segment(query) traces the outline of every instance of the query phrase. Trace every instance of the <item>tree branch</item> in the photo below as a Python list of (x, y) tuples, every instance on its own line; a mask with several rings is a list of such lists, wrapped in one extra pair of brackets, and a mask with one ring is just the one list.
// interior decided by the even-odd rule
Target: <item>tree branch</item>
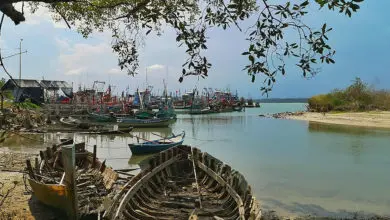
[(141, 2), (135, 6), (135, 7), (125, 14), (117, 17), (113, 20), (118, 20), (124, 18), (128, 18), (133, 14), (139, 10), (145, 7), (146, 7), (146, 5), (152, 0), (145, 0)]
[(23, 14), (15, 9), (12, 4), (0, 4), (0, 11), (7, 16), (17, 25), (21, 22), (25, 21), (25, 18)]

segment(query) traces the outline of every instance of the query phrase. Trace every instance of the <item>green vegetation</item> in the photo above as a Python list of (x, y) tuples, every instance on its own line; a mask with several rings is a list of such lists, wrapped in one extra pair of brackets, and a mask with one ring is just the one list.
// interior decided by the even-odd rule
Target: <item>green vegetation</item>
[(310, 111), (321, 112), (338, 111), (342, 112), (349, 111), (362, 111), (379, 110), (383, 110), (387, 111), (390, 110), (390, 91), (382, 90), (376, 90), (373, 88), (371, 88), (359, 78), (356, 78), (353, 83), (353, 84), (346, 88), (341, 90), (337, 89), (327, 94), (322, 94), (315, 96), (311, 97), (308, 101)]
[[(11, 91), (3, 91), (4, 98), (7, 99), (14, 99), (14, 98)], [(3, 87), (6, 82), (6, 79), (2, 78), (0, 81), (0, 88)]]
[(40, 107), (40, 106), (33, 103), (32, 103), (30, 99), (26, 99), (24, 102), (18, 103), (14, 103), (14, 106), (18, 107), (22, 109), (39, 109)]

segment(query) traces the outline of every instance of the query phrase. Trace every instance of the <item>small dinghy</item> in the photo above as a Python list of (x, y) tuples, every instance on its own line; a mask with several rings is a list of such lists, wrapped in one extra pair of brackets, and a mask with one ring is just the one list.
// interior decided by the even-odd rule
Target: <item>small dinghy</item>
[(181, 134), (177, 135), (173, 135), (169, 137), (164, 138), (152, 141), (147, 141), (142, 143), (134, 144), (129, 144), (130, 150), (131, 150), (133, 155), (137, 155), (148, 154), (157, 153), (168, 149), (182, 144), (184, 141), (185, 133), (184, 130)]
[(64, 117), (60, 118), (60, 123), (65, 126), (68, 127), (84, 129), (88, 129), (91, 125), (87, 123), (84, 123), (79, 120), (72, 117)]
[(188, 146), (180, 145), (160, 153), (147, 161), (149, 165), (125, 185), (120, 193), (116, 194), (112, 203), (105, 213), (103, 218), (110, 219), (176, 219), (180, 220), (197, 219), (237, 219), (241, 220), (252, 219), (250, 220), (260, 219), (261, 215), (259, 203), (252, 194), (251, 189), (244, 176), (219, 160), (206, 153), (202, 153), (199, 149)]

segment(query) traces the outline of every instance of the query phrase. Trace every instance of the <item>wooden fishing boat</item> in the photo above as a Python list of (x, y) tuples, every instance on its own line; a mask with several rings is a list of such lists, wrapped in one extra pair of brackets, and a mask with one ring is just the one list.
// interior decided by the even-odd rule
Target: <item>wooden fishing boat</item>
[(130, 149), (133, 155), (139, 155), (157, 153), (168, 149), (182, 144), (184, 141), (185, 136), (185, 132), (183, 131), (182, 133), (177, 135), (173, 135), (169, 137), (158, 139), (159, 140), (148, 141), (141, 143), (133, 144), (129, 144)]
[(144, 128), (150, 128), (163, 127), (167, 127), (174, 122), (174, 121), (168, 118), (161, 119), (157, 118), (151, 119), (139, 119), (127, 118), (123, 118), (117, 120), (119, 127), (125, 127)]
[(141, 110), (139, 110), (139, 111), (135, 113), (135, 118), (138, 119), (150, 119), (154, 118), (155, 114), (153, 111)]
[(96, 122), (115, 122), (117, 121), (117, 117), (113, 116), (115, 115), (107, 114), (90, 113), (89, 112), (89, 116), (90, 120), (92, 120)]
[(127, 134), (133, 130), (133, 127), (126, 128), (124, 127), (115, 129), (115, 126), (111, 128), (108, 128), (108, 126), (100, 125), (92, 126), (87, 129), (77, 128), (78, 127), (72, 128), (68, 127), (66, 128), (50, 127), (42, 131), (43, 132), (54, 132), (69, 133), (86, 134), (105, 135), (116, 135)]
[(65, 126), (70, 127), (77, 127), (81, 122), (80, 120), (70, 117), (63, 117), (61, 118), (60, 119), (60, 123)]
[(191, 108), (189, 112), (187, 113), (195, 115), (196, 114), (204, 114), (217, 113), (214, 111), (209, 107), (204, 107), (206, 108)]
[(115, 196), (113, 202), (102, 217), (109, 219), (203, 219), (260, 219), (261, 215), (259, 204), (251, 192), (251, 188), (243, 176), (228, 165), (210, 155), (190, 146), (180, 145), (160, 153), (148, 160), (149, 166), (143, 170), (125, 185), (120, 193)]
[[(64, 210), (70, 215), (76, 215), (80, 217), (95, 216), (104, 211), (102, 205), (105, 198), (110, 193), (114, 191), (114, 184), (124, 185), (119, 183), (118, 174), (111, 168), (106, 166), (104, 162), (99, 161), (96, 157), (96, 146), (93, 153), (89, 152), (85, 149), (85, 143), (75, 144), (75, 172), (71, 174), (64, 172), (67, 170), (62, 157), (64, 144), (72, 144), (73, 141), (65, 140), (61, 140), (62, 144), (50, 146), (44, 151), (40, 151), (41, 160), (35, 159), (35, 168), (32, 168), (31, 162), (27, 160), (28, 182), (36, 198), (41, 202), (52, 207)], [(68, 174), (74, 176), (75, 182), (73, 187), (66, 182)], [(70, 189), (75, 189), (75, 194), (69, 193)], [(73, 210), (70, 204), (76, 204)], [(78, 201), (75, 203), (74, 197)]]
[(90, 124), (81, 122), (79, 119), (76, 119), (72, 117), (62, 117), (61, 119), (60, 117), (60, 122), (63, 126), (75, 128), (85, 129), (89, 129), (91, 125)]
[(92, 134), (105, 135), (122, 134), (127, 134), (133, 130), (133, 127), (128, 127), (130, 128), (119, 128), (115, 130), (115, 129), (98, 130), (96, 131), (86, 131), (76, 132), (74, 133), (83, 134)]
[(236, 111), (241, 112), (243, 109), (244, 108), (240, 105), (235, 105), (237, 106), (233, 106), (233, 111)]

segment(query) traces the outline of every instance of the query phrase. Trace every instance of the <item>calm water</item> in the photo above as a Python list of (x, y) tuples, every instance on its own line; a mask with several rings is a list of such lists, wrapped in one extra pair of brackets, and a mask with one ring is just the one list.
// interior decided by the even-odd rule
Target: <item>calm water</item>
[[(335, 216), (342, 216), (349, 212), (363, 211), (369, 213), (390, 214), (390, 130), (381, 130), (317, 124), (301, 121), (261, 118), (257, 116), (260, 114), (287, 111), (304, 110), (304, 104), (263, 104), (261, 108), (247, 109), (247, 112), (196, 116), (180, 115), (175, 125), (166, 129), (139, 129), (132, 133), (149, 140), (157, 137), (150, 132), (165, 136), (175, 132), (186, 131), (186, 137), (185, 144), (191, 144), (215, 156), (229, 164), (234, 168), (244, 174), (265, 209), (273, 209), (283, 215), (307, 214)], [(98, 147), (98, 156), (115, 168), (134, 167), (143, 157), (132, 157), (127, 145), (136, 140), (128, 136), (71, 135), (78, 141), (86, 141), (90, 149), (95, 143)], [(52, 142), (70, 135), (60, 134), (46, 134), (44, 135), (30, 135), (26, 138), (16, 137), (7, 139), (2, 145), (4, 149), (8, 148), (18, 150), (31, 151), (44, 146), (38, 141)]]

